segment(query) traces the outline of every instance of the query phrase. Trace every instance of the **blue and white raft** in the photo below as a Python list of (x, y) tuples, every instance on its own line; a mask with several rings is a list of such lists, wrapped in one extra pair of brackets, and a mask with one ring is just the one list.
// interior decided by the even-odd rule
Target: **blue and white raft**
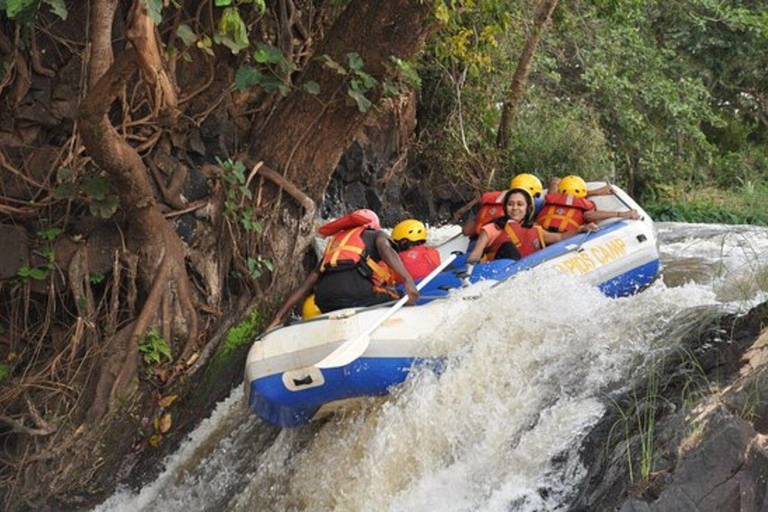
[[(454, 237), (438, 247), (444, 258), (451, 254), (459, 254), (451, 269), (440, 274), (423, 289), (418, 306), (402, 308), (370, 335), (367, 347), (360, 357), (341, 367), (319, 368), (318, 363), (343, 344), (355, 338), (382, 315), (389, 305), (339, 310), (306, 321), (272, 330), (256, 340), (248, 355), (245, 372), (246, 395), (250, 409), (269, 424), (285, 427), (299, 426), (336, 408), (349, 399), (386, 394), (391, 387), (403, 382), (414, 364), (430, 363), (420, 357), (425, 339), (447, 320), (448, 308), (444, 299), (453, 289), (483, 280), (495, 280), (499, 286), (514, 286), (514, 280), (508, 279), (521, 271), (536, 267), (552, 267), (564, 274), (579, 275), (611, 297), (632, 295), (650, 284), (658, 275), (660, 268), (655, 229), (651, 218), (623, 191), (615, 187), (613, 195), (592, 197), (598, 209), (625, 211), (635, 207), (643, 218), (637, 221), (612, 219), (600, 223), (598, 231), (578, 235), (548, 247), (518, 261), (498, 260), (476, 265), (469, 277), (464, 263), (469, 240), (461, 236)], [(589, 183), (589, 189), (599, 187), (604, 183)]]

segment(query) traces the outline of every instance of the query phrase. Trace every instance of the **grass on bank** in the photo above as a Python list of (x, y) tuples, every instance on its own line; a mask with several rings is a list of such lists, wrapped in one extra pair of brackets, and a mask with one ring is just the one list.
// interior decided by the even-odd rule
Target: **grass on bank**
[(644, 208), (656, 221), (672, 221), (706, 223), (768, 225), (768, 185), (748, 181), (738, 188), (724, 190), (712, 187), (693, 187), (688, 184), (679, 184), (660, 188), (655, 199), (647, 202)]

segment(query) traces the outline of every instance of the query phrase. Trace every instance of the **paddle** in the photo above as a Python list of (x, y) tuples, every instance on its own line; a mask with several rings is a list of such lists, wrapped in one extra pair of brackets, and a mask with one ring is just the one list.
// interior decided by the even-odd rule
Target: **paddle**
[[(406, 295), (374, 322), (357, 337), (344, 343), (325, 358), (315, 365), (317, 368), (326, 369), (335, 368), (347, 365), (362, 355), (368, 347), (370, 340), (370, 335), (376, 330), (388, 319), (404, 306), (410, 298)], [(417, 290), (420, 290), (449, 265), (456, 257), (456, 255), (451, 255), (436, 268), (417, 285)]]

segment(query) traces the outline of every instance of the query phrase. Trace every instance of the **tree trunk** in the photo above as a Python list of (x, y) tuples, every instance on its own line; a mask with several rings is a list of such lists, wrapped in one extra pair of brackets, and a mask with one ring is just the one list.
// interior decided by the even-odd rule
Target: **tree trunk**
[(557, 4), (557, 0), (541, 0), (538, 6), (532, 30), (527, 39), (507, 93), (507, 98), (504, 103), (499, 127), (497, 135), (497, 147), (504, 150), (508, 148), (510, 142), (512, 123), (520, 104), (525, 88), (535, 53), (542, 36), (550, 21), (553, 12)]
[[(264, 161), (265, 168), (274, 170), (283, 176), (288, 184), (293, 184), (316, 203), (321, 202), (333, 172), (341, 157), (361, 128), (368, 114), (360, 112), (348, 96), (349, 76), (340, 74), (314, 59), (297, 82), (299, 86), (309, 81), (318, 82), (321, 93), (315, 97), (297, 89), (279, 103), (261, 130), (252, 135), (248, 152), (251, 162)], [(425, 22), (431, 3), (412, 0), (353, 0), (332, 27), (315, 55), (326, 55), (347, 68), (347, 53), (357, 52), (363, 60), (365, 72), (380, 80), (393, 76), (394, 66), (391, 56), (407, 59), (421, 49), (428, 32)], [(281, 216), (282, 220), (269, 224), (269, 235), (264, 237), (267, 252), (278, 262), (272, 281), (290, 284), (295, 278), (296, 263), (311, 240), (311, 217), (299, 220), (295, 213)], [(267, 219), (277, 218), (280, 204), (278, 199), (277, 208), (274, 202), (262, 207), (260, 213)], [(368, 95), (374, 105), (380, 97), (380, 88)], [(282, 285), (281, 290), (273, 290), (278, 295), (286, 289)]]
[(120, 55), (87, 96), (80, 109), (80, 133), (89, 154), (100, 168), (108, 173), (128, 222), (127, 242), (130, 249), (140, 257), (140, 284), (148, 294), (130, 337), (126, 337), (127, 347), (111, 347), (108, 358), (120, 358), (119, 372), (105, 371), (114, 364), (105, 364), (100, 376), (96, 396), (109, 398), (108, 403), (97, 399), (89, 412), (90, 419), (96, 419), (113, 406), (119, 392), (125, 393), (137, 371), (139, 338), (152, 326), (158, 326), (169, 344), (176, 339), (185, 342), (182, 349), (173, 350), (177, 356), (188, 356), (197, 338), (197, 314), (193, 305), (185, 264), (183, 244), (157, 207), (154, 192), (147, 178), (147, 170), (140, 156), (113, 127), (107, 116), (113, 101), (137, 69), (138, 56), (134, 50), (127, 50)]

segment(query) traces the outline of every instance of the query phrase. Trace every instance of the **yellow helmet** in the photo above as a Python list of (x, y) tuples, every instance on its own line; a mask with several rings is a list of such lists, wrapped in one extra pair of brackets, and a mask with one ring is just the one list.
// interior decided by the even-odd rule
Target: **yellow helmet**
[(533, 197), (539, 197), (543, 189), (541, 181), (535, 176), (531, 174), (523, 173), (515, 176), (510, 183), (510, 189), (519, 188), (528, 190)]
[(585, 182), (580, 176), (570, 175), (563, 178), (559, 183), (558, 188), (558, 192), (562, 194), (567, 194), (582, 198), (587, 197), (587, 187)]
[(392, 231), (392, 238), (395, 242), (399, 242), (405, 240), (412, 242), (426, 241), (427, 237), (427, 230), (424, 224), (417, 220), (413, 219), (408, 219), (397, 224)]
[(311, 293), (305, 300), (302, 306), (302, 319), (307, 320), (322, 314), (315, 302), (315, 295)]

